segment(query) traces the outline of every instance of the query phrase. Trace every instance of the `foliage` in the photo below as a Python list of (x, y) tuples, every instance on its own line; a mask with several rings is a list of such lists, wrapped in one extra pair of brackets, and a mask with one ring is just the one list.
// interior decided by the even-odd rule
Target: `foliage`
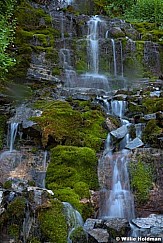
[(101, 13), (101, 12), (106, 14), (110, 17), (123, 17), (131, 20), (135, 20), (140, 22), (144, 21), (151, 22), (161, 25), (163, 21), (163, 0), (117, 0), (113, 1), (109, 0), (94, 0), (94, 1), (96, 8), (96, 12)]
[(38, 218), (43, 237), (43, 241), (45, 242), (49, 241), (53, 243), (67, 243), (67, 228), (66, 219), (64, 215), (63, 206), (63, 205), (60, 201), (56, 200), (52, 200), (50, 203), (50, 207), (44, 208), (41, 209), (39, 213)]
[(5, 74), (9, 71), (7, 70), (15, 64), (15, 59), (11, 57), (10, 56), (7, 52), (7, 49), (12, 41), (13, 41), (13, 37), (15, 30), (15, 20), (13, 17), (14, 8), (16, 4), (16, 0), (7, 0), (0, 3), (0, 77), (1, 81), (3, 78), (4, 80)]
[(137, 21), (143, 21), (152, 22), (157, 24), (161, 24), (163, 21), (163, 0), (137, 0), (136, 3), (137, 4), (132, 5), (132, 6), (131, 10), (126, 13), (128, 14), (126, 14), (129, 18), (134, 19)]
[(146, 202), (148, 200), (149, 192), (152, 186), (152, 171), (149, 165), (145, 164), (143, 161), (139, 160), (137, 163), (133, 162), (130, 163), (131, 184), (131, 186), (136, 196), (136, 199), (139, 204)]

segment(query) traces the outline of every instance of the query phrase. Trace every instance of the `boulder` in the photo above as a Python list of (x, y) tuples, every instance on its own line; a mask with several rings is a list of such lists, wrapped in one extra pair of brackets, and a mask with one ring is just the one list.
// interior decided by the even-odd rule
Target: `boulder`
[(152, 113), (154, 114), (150, 114), (144, 115), (144, 119), (147, 120), (156, 119), (156, 113)]
[(108, 243), (109, 241), (109, 235), (107, 231), (107, 230), (99, 228), (91, 230), (88, 232), (88, 243)]
[(127, 125), (124, 125), (115, 130), (111, 131), (111, 135), (117, 139), (121, 139), (124, 138), (128, 131), (127, 127), (125, 126)]
[(160, 215), (152, 214), (148, 216), (150, 217), (144, 218), (139, 218), (133, 219), (131, 223), (135, 226), (132, 228), (136, 227), (136, 230), (139, 231), (141, 237), (142, 236), (146, 236), (148, 235), (150, 237), (163, 237), (163, 215)]
[(125, 33), (122, 31), (120, 27), (112, 27), (109, 32), (110, 36), (110, 37), (117, 38), (121, 37), (125, 37)]
[(131, 150), (142, 146), (145, 144), (137, 137), (136, 138), (129, 142), (125, 147), (126, 148)]

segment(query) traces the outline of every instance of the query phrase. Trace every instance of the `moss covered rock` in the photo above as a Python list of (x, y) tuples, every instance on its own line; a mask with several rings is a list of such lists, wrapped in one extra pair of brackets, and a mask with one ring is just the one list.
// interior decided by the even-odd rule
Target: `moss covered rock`
[(80, 203), (80, 199), (85, 198), (85, 197), (89, 198), (89, 189), (98, 189), (97, 166), (97, 160), (96, 156), (95, 151), (90, 148), (85, 147), (65, 146), (57, 146), (51, 150), (51, 161), (48, 166), (47, 171), (46, 182), (48, 188), (53, 190), (55, 196), (62, 201), (66, 201), (71, 203), (74, 207), (78, 209), (81, 213), (85, 211), (84, 206)]
[(62, 101), (53, 101), (49, 102), (41, 101), (34, 105), (36, 107), (43, 110), (42, 116), (33, 118), (33, 119), (38, 125), (42, 132), (42, 142), (44, 146), (50, 144), (54, 146), (58, 144), (79, 146), (83, 146), (90, 147), (98, 151), (100, 150), (103, 144), (103, 141), (106, 137), (106, 130), (102, 126), (105, 120), (103, 112), (90, 106), (90, 105), (83, 102), (77, 107), (71, 106), (68, 102)]
[(159, 146), (158, 142), (158, 138), (162, 133), (162, 128), (161, 128), (157, 125), (157, 121), (155, 120), (149, 120), (143, 132), (142, 138), (145, 143), (149, 144), (153, 147), (157, 147)]
[(140, 160), (137, 163), (133, 162), (130, 163), (131, 184), (131, 186), (134, 192), (136, 200), (139, 204), (142, 204), (148, 201), (150, 189), (152, 188), (153, 177), (152, 179), (152, 170), (151, 166), (147, 164)]
[(67, 243), (67, 228), (66, 219), (64, 215), (64, 212), (63, 205), (60, 201), (56, 200), (51, 200), (50, 203), (46, 209), (46, 207), (42, 207), (42, 208), (39, 212), (38, 220), (39, 220), (41, 230), (43, 241), (44, 242), (45, 242), (49, 241), (53, 243)]
[(72, 243), (80, 243), (87, 242), (87, 238), (86, 234), (83, 229), (82, 227), (77, 227), (71, 234), (70, 238), (72, 241)]

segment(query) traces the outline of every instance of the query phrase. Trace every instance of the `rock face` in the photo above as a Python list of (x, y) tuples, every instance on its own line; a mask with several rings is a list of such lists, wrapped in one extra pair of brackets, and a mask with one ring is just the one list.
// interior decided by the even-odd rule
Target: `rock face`
[(147, 201), (143, 204), (139, 205), (138, 202), (135, 206), (136, 214), (136, 216), (141, 217), (146, 217), (153, 213), (159, 214), (163, 214), (163, 187), (163, 170), (162, 168), (163, 154), (162, 150), (158, 149), (141, 148), (137, 148), (131, 157), (131, 160), (136, 160), (134, 159), (140, 158), (145, 164), (151, 168), (152, 172), (153, 179), (153, 183), (152, 188), (149, 188), (149, 197)]
[(118, 236), (126, 236), (130, 230), (129, 224), (126, 219), (123, 219), (116, 218), (112, 219), (87, 219), (84, 225), (84, 228), (85, 230), (88, 234), (88, 243), (105, 243), (114, 242), (115, 237)]
[(132, 220), (131, 223), (135, 226), (135, 232), (136, 230), (138, 235), (139, 233), (139, 236), (158, 237), (162, 238), (163, 236), (163, 215), (158, 215), (152, 214), (148, 216), (150, 217), (144, 218), (137, 218)]

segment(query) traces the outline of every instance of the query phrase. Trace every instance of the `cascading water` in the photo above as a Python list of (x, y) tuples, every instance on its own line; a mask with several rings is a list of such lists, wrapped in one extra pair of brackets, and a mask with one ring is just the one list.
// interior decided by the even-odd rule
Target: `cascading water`
[(71, 243), (72, 242), (70, 238), (71, 234), (75, 229), (79, 227), (83, 227), (84, 222), (83, 221), (82, 217), (78, 211), (73, 208), (71, 204), (67, 202), (63, 202), (65, 212), (68, 228), (68, 243)]
[(117, 67), (116, 54), (115, 41), (114, 39), (111, 39), (113, 53), (113, 57), (114, 67), (114, 75), (116, 78), (117, 74)]
[[(102, 158), (99, 162), (99, 171), (98, 171), (100, 178), (101, 190), (100, 194), (101, 194), (99, 217), (120, 218), (125, 218), (129, 220), (134, 218), (134, 204), (133, 197), (130, 190), (129, 178), (128, 173), (127, 166), (129, 159), (129, 151), (124, 149), (125, 146), (129, 139), (128, 132), (124, 137), (120, 145), (120, 151), (112, 154), (112, 136), (109, 132), (105, 146), (105, 150)], [(126, 120), (122, 120), (126, 107), (126, 101), (119, 101), (115, 100), (111, 102), (111, 113), (121, 118), (122, 125), (127, 127), (130, 123)], [(112, 177), (109, 175), (112, 174)], [(109, 182), (112, 181), (112, 183)]]
[(117, 116), (121, 118), (122, 118), (123, 115), (125, 111), (126, 107), (126, 101), (113, 100), (112, 102), (111, 100), (111, 106), (112, 114)]
[(14, 147), (14, 144), (16, 137), (18, 129), (18, 127), (19, 123), (15, 122), (11, 122), (9, 128), (9, 133), (8, 137), (10, 137), (9, 142), (10, 140), (9, 145), (9, 151), (12, 152)]
[(87, 53), (89, 61), (89, 69), (90, 69), (92, 73), (96, 73), (96, 75), (99, 71), (99, 39), (99, 35), (98, 31), (99, 31), (98, 25), (103, 22), (102, 21), (99, 17), (95, 16), (88, 21), (88, 34), (87, 38), (88, 42), (88, 51)]
[(82, 81), (84, 85), (89, 87), (92, 88), (108, 90), (109, 89), (107, 77), (99, 73), (99, 54), (100, 56), (99, 49), (99, 41), (101, 37), (100, 36), (100, 29), (103, 29), (105, 26), (105, 21), (101, 20), (98, 16), (94, 16), (88, 21), (88, 25), (87, 44), (87, 50), (88, 68), (89, 72), (82, 75), (81, 76)]

